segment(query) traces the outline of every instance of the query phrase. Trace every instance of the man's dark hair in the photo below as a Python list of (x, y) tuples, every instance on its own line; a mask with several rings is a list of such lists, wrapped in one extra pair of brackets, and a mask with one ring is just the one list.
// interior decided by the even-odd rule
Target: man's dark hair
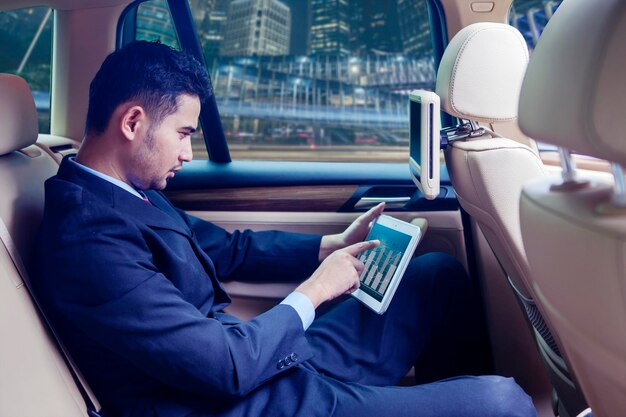
[(136, 41), (110, 54), (105, 60), (90, 85), (89, 100), (85, 132), (98, 134), (104, 132), (115, 109), (121, 104), (134, 100), (144, 108), (149, 118), (158, 125), (167, 116), (177, 111), (177, 98), (182, 94), (197, 96), (202, 104), (211, 94), (211, 86), (206, 69), (192, 56), (157, 42)]

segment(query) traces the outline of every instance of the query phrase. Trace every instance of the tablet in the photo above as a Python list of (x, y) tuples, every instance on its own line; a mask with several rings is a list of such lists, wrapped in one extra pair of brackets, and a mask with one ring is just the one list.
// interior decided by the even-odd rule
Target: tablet
[(440, 98), (436, 93), (424, 90), (414, 90), (409, 93), (409, 134), (410, 138), (409, 149), (409, 165), (411, 177), (414, 182), (427, 199), (431, 200), (436, 198), (440, 192), (440, 151), (441, 147), (440, 132)]
[(364, 263), (365, 267), (360, 277), (360, 287), (351, 295), (378, 314), (383, 314), (387, 309), (403, 276), (405, 270), (422, 235), (421, 228), (382, 214), (373, 225), (366, 240), (380, 240), (380, 245), (370, 250), (365, 251), (360, 254), (359, 259)]

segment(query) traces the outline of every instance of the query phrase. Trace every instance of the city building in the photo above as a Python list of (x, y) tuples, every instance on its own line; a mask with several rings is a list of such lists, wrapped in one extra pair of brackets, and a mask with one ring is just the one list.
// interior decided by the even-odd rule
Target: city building
[(349, 45), (351, 54), (355, 56), (360, 56), (366, 54), (368, 49), (366, 42), (366, 26), (364, 23), (365, 19), (364, 14), (364, 0), (350, 0), (350, 17), (349, 21), (350, 27)]
[(364, 33), (365, 37), (365, 44), (368, 51), (376, 53), (397, 53), (402, 52), (402, 43), (398, 23), (398, 4), (397, 0), (359, 0), (362, 4), (362, 25), (365, 29)]
[(154, 0), (154, 1), (143, 3), (138, 9), (137, 14), (136, 39), (153, 41), (158, 40), (163, 43), (174, 47), (178, 47), (178, 41), (172, 25), (169, 9), (165, 0)]
[(201, 26), (204, 21), (205, 21), (212, 10), (213, 10), (216, 0), (189, 0), (191, 11), (196, 23), (197, 27)]
[(406, 54), (411, 54), (419, 56), (432, 56), (433, 51), (428, 12), (425, 0), (397, 0), (397, 10), (399, 31), (402, 39), (403, 51)]
[(350, 6), (348, 0), (309, 0), (309, 14), (310, 18), (309, 43), (309, 53), (314, 54), (337, 55), (346, 55), (350, 54)]
[(268, 56), (285, 55), (289, 53), (291, 29), (291, 12), (288, 6), (277, 0), (233, 0), (229, 6), (227, 16), (226, 27), (220, 49), (220, 56)]
[(205, 9), (198, 13), (198, 18), (194, 11), (194, 16), (197, 19), (198, 31), (201, 44), (205, 57), (210, 58), (218, 56), (224, 36), (226, 27), (227, 15), (230, 0), (196, 0), (190, 5), (198, 4), (198, 8), (205, 1)]
[(307, 55), (307, 45), (309, 28), (308, 7), (308, 0), (280, 0), (290, 8), (292, 20), (291, 29), (290, 55)]

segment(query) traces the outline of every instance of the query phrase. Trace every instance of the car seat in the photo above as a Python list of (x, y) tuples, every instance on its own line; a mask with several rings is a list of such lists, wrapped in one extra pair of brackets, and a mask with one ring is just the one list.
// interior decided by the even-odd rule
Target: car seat
[(496, 23), (476, 23), (463, 28), (451, 41), (444, 53), (438, 70), (436, 89), (444, 111), (466, 122), (461, 129), (452, 130), (445, 156), (449, 174), (460, 204), (477, 223), (501, 266), (528, 320), (529, 326), (556, 393), (555, 412), (562, 416), (574, 416), (587, 406), (568, 369), (557, 338), (550, 323), (546, 321), (542, 306), (536, 304), (532, 276), (522, 241), (519, 217), (519, 198), (523, 184), (532, 179), (545, 177), (547, 172), (535, 149), (517, 141), (501, 137), (487, 127), (495, 123), (517, 120), (519, 94), (529, 57), (527, 45), (518, 30), (509, 25)]
[(520, 97), (520, 127), (530, 136), (564, 148), (564, 166), (571, 166), (570, 150), (613, 162), (614, 181), (604, 179), (599, 175), (575, 175), (573, 169), (568, 169), (564, 177), (554, 176), (537, 179), (524, 186), (520, 203), (523, 242), (529, 259), (537, 298), (558, 334), (595, 417), (618, 417), (626, 415), (626, 197), (622, 165), (626, 163), (626, 140), (623, 123), (626, 106), (626, 86), (623, 75), (626, 52), (626, 3), (619, 0), (592, 2), (585, 0), (565, 0), (548, 24), (530, 62)]

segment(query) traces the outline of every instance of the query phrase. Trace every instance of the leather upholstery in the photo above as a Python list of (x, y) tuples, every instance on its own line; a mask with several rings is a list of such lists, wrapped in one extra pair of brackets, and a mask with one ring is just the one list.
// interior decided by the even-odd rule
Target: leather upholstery
[(457, 33), (446, 49), (438, 69), (436, 93), (440, 96), (442, 109), (452, 115), (460, 118), (489, 123), (516, 119), (518, 112), (518, 99), (522, 81), (528, 60), (528, 50), (525, 42), (518, 30), (506, 24), (490, 23), (478, 23), (466, 27)]
[(595, 416), (603, 417), (622, 416), (626, 408), (626, 295), (624, 284), (626, 280), (626, 212), (602, 213), (603, 207), (608, 210), (612, 194), (612, 183), (592, 181), (590, 186), (574, 191), (551, 191), (550, 187), (563, 181), (556, 176), (531, 182), (525, 186), (521, 200), (521, 219), (524, 242), (536, 283), (535, 291), (557, 331), (576, 375)]
[[(39, 417), (62, 416), (67, 417), (86, 416), (86, 405), (70, 373), (17, 270), (4, 246), (0, 244), (0, 364), (0, 392), (2, 396), (0, 403), (0, 416), (20, 416)], [(0, 163), (0, 216), (5, 223), (23, 260), (28, 263), (31, 249), (43, 209), (43, 181), (56, 172), (58, 165), (51, 156), (36, 146), (29, 146), (37, 139), (37, 120), (32, 96), (25, 82), (18, 77), (10, 75), (0, 75)]]
[(528, 262), (523, 248), (518, 210), (519, 198), (523, 184), (530, 179), (544, 176), (546, 172), (540, 159), (532, 149), (509, 139), (499, 138), (490, 138), (456, 142), (446, 150), (447, 166), (459, 201), (463, 208), (477, 221), (501, 264), (521, 292), (527, 297), (532, 298), (532, 281), (530, 275)]
[(623, 79), (624, 58), (626, 54), (626, 45), (623, 41), (626, 37), (626, 3), (620, 0), (589, 1), (585, 0), (568, 0), (565, 7), (560, 7), (547, 25), (535, 50), (524, 81), (520, 102), (520, 125), (523, 131), (531, 137), (574, 150), (581, 153), (626, 164), (626, 142), (624, 138), (623, 116), (626, 105), (626, 84)]
[[(542, 162), (532, 149), (513, 140), (485, 135), (479, 138), (452, 142), (446, 151), (446, 160), (451, 179), (461, 205), (477, 221), (501, 264), (525, 296), (533, 297), (527, 260), (522, 245), (518, 205), (522, 184), (528, 180), (546, 175)], [(493, 23), (477, 23), (462, 29), (452, 40), (444, 53), (437, 77), (437, 91), (441, 96), (442, 107), (458, 118), (476, 120), (475, 115), (480, 115), (481, 120), (490, 122), (503, 118), (516, 118), (519, 91), (528, 60), (528, 50), (520, 32), (508, 25)]]
[[(535, 291), (557, 331), (595, 417), (623, 416), (626, 409), (626, 288), (626, 210), (612, 204), (613, 188), (611, 181), (597, 180), (587, 175), (588, 186), (554, 188), (562, 183), (560, 176), (535, 180), (524, 186), (520, 204), (523, 239), (535, 280)], [(533, 55), (523, 87), (520, 103), (520, 116), (523, 130), (537, 139), (622, 164), (626, 163), (626, 141), (621, 126), (626, 108), (626, 86), (621, 72), (626, 54), (626, 3), (618, 0), (591, 2), (584, 0), (565, 0), (551, 19)]]
[(38, 122), (35, 104), (27, 83), (20, 77), (9, 74), (0, 74), (0, 109), (1, 125), (0, 156), (12, 151), (24, 148), (35, 143), (38, 135)]
[[(564, 361), (560, 356), (560, 341), (541, 305), (536, 305), (532, 273), (523, 245), (519, 214), (519, 199), (523, 185), (529, 180), (546, 177), (547, 173), (540, 158), (534, 149), (511, 139), (494, 137), (486, 134), (478, 138), (450, 142), (445, 152), (447, 167), (460, 204), (476, 221), (523, 305), (545, 363), (549, 366), (551, 381), (562, 402), (561, 410), (573, 414), (585, 407), (581, 395), (576, 390)], [(444, 53), (437, 80), (437, 91), (441, 96), (442, 107), (459, 118), (490, 123), (500, 120), (516, 118), (520, 90), (528, 59), (527, 47), (520, 33), (508, 25), (492, 23), (481, 23), (468, 26), (457, 34)]]

